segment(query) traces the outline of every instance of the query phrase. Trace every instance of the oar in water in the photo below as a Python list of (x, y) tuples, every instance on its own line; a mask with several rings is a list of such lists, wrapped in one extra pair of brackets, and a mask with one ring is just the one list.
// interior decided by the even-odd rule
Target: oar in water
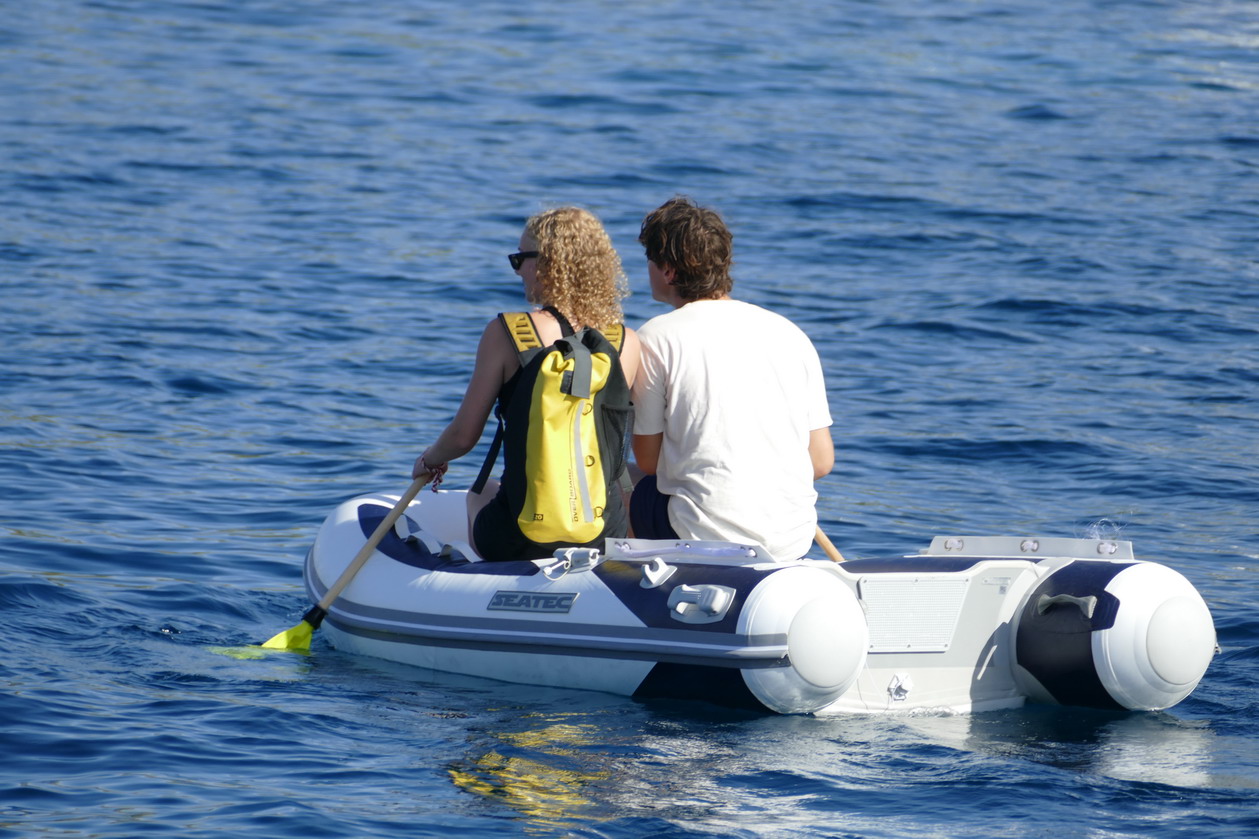
[(815, 541), (824, 551), (831, 560), (835, 562), (842, 562), (846, 560), (831, 541), (821, 529), (820, 526), (815, 526)]
[(309, 650), (313, 632), (319, 627), (326, 616), (327, 610), (370, 557), (387, 532), (391, 529), (418, 492), (432, 477), (426, 473), (414, 481), (392, 509), (377, 527), (366, 543), (319, 602), (305, 613), (301, 622), (295, 626), (276, 635), (261, 645), (264, 649), (304, 652)]

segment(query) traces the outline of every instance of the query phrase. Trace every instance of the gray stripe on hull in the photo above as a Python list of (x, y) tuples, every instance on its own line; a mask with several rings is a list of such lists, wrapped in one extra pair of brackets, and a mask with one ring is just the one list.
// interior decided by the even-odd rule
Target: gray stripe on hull
[(463, 649), (498, 652), (665, 663), (740, 669), (763, 669), (790, 666), (784, 650), (780, 657), (746, 658), (716, 658), (710, 650), (707, 655), (695, 654), (689, 655), (676, 649), (672, 652), (651, 651), (646, 649), (612, 648), (602, 649), (593, 644), (578, 646), (527, 638), (495, 638), (443, 637), (438, 634), (403, 635), (393, 630), (380, 630), (346, 622), (330, 614), (327, 621), (345, 634), (369, 640), (427, 647)]

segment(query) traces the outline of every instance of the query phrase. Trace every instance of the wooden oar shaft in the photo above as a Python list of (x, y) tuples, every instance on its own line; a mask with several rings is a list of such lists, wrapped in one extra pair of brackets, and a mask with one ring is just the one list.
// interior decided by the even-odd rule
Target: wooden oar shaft
[(820, 526), (815, 526), (815, 540), (833, 562), (841, 562), (845, 561), (843, 556), (821, 529)]
[(344, 588), (350, 583), (381, 541), (410, 503), (432, 476), (427, 474), (415, 479), (399, 500), (377, 527), (368, 540), (351, 562), (329, 589), (318, 604), (319, 610), (325, 612), (336, 599)]

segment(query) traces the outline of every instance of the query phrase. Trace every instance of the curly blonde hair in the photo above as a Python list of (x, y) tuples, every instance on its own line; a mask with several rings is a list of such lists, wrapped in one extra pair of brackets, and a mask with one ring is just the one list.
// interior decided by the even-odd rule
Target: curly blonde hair
[(621, 302), (628, 294), (628, 284), (619, 256), (599, 219), (587, 210), (575, 207), (560, 207), (541, 212), (528, 219), (525, 229), (538, 245), (537, 277), (545, 302), (555, 307), (577, 327), (585, 326), (603, 329), (623, 321)]

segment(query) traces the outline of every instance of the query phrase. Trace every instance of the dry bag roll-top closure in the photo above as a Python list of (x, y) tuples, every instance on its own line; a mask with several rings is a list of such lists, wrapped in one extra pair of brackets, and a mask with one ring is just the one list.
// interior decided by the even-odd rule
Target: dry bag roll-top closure
[(498, 315), (519, 354), (521, 374), (505, 412), (498, 406), (499, 429), (473, 490), (480, 492), (492, 468), (503, 440), (507, 439), (503, 483), (506, 499), (524, 537), (539, 547), (539, 557), (558, 547), (599, 545), (605, 535), (606, 513), (610, 502), (620, 507), (616, 484), (626, 469), (626, 444), (631, 408), (629, 391), (618, 359), (625, 332), (619, 323), (604, 333), (588, 327), (575, 332), (558, 311), (548, 308), (560, 324), (563, 337), (544, 348), (528, 313), (506, 313)]

